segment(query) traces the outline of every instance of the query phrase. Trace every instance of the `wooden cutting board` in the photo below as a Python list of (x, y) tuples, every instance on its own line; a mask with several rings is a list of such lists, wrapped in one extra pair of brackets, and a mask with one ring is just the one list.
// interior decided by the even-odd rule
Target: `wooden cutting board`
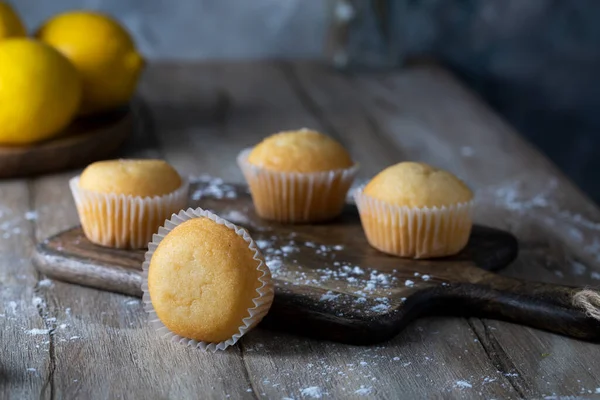
[[(518, 247), (516, 239), (509, 233), (481, 226), (475, 226), (467, 248), (457, 256), (432, 260), (401, 259), (383, 254), (369, 246), (364, 236), (355, 206), (348, 205), (341, 216), (330, 223), (314, 225), (284, 225), (262, 220), (255, 215), (247, 188), (213, 180), (193, 183), (190, 193), (190, 206), (208, 209), (233, 222), (246, 228), (262, 250), (273, 273), (276, 294), (272, 309), (260, 326), (289, 331), (314, 337), (354, 344), (370, 344), (386, 340), (394, 336), (413, 319), (425, 314), (437, 314), (499, 318), (583, 339), (596, 340), (600, 337), (600, 324), (572, 304), (572, 297), (579, 289), (548, 284), (528, 282), (501, 276), (492, 272), (509, 264), (517, 255)], [(33, 262), (41, 272), (55, 279), (141, 297), (141, 267), (144, 251), (129, 251), (105, 248), (89, 243), (79, 226), (45, 240), (37, 246)]]
[(59, 137), (30, 146), (0, 146), (0, 178), (14, 178), (49, 173), (66, 169), (82, 167), (92, 162), (110, 157), (133, 132), (134, 124), (133, 114), (129, 106), (115, 111), (97, 116), (76, 119)]

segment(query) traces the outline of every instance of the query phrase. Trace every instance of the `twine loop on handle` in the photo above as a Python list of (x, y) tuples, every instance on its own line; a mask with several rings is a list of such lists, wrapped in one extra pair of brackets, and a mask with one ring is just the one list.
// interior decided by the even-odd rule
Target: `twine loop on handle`
[(600, 294), (596, 291), (588, 289), (583, 289), (573, 295), (573, 304), (578, 307), (582, 308), (588, 316), (595, 319), (600, 321)]

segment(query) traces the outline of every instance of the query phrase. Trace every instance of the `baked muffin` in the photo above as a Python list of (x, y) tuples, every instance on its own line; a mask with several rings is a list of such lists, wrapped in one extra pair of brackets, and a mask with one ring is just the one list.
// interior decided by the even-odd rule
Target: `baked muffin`
[(441, 257), (456, 254), (465, 247), (470, 235), (472, 224), (471, 213), (473, 193), (462, 181), (452, 174), (423, 163), (403, 162), (387, 168), (374, 177), (365, 187), (356, 191), (354, 195), (365, 234), (370, 244), (377, 249), (383, 252), (404, 257), (420, 258)]
[(317, 222), (331, 219), (339, 215), (345, 202), (345, 197), (357, 172), (358, 168), (342, 145), (333, 139), (314, 130), (302, 129), (298, 131), (286, 131), (269, 136), (253, 148), (242, 151), (238, 157), (238, 163), (249, 185), (257, 215), (265, 219), (295, 223)]
[(72, 179), (70, 184), (84, 233), (91, 242), (102, 246), (133, 249), (146, 247), (152, 236), (166, 219), (186, 206), (187, 200), (188, 184), (171, 165), (161, 160), (108, 160), (94, 163), (88, 166), (80, 176)]
[(161, 332), (182, 343), (214, 351), (230, 346), (259, 322), (268, 311), (273, 299), (273, 291), (270, 272), (254, 242), (246, 231), (201, 208), (195, 210), (189, 209), (173, 216), (158, 233), (149, 247), (143, 268), (145, 277), (143, 286), (145, 307), (150, 314), (151, 323)]

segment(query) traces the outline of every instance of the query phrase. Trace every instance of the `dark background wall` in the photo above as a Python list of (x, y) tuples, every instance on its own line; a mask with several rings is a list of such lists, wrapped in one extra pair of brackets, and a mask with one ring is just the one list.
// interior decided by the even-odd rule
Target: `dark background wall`
[[(448, 65), (476, 90), (527, 138), (545, 152), (600, 204), (599, 156), (600, 108), (600, 0), (176, 0), (12, 0), (31, 30), (36, 28), (43, 20), (60, 11), (77, 8), (99, 9), (113, 14), (124, 23), (133, 34), (142, 51), (149, 59), (165, 59), (322, 58), (342, 64), (346, 60), (354, 67), (398, 67), (406, 57), (422, 55), (433, 56)], [(324, 43), (332, 43), (332, 27), (344, 26), (341, 35), (333, 35), (334, 51), (326, 55)]]
[(546, 153), (598, 203), (600, 199), (600, 36), (600, 0), (433, 0), (359, 1), (349, 2), (358, 10), (356, 19), (352, 22), (347, 47), (349, 60), (357, 66), (369, 66), (401, 64), (404, 58), (423, 55), (435, 57), (449, 66), (476, 90), (527, 138)]

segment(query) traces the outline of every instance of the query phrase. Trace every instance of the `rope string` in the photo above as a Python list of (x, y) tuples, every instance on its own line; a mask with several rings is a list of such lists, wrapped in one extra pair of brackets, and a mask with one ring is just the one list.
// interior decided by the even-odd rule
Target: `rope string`
[(593, 290), (588, 289), (584, 289), (576, 293), (573, 297), (573, 303), (574, 305), (583, 309), (589, 317), (593, 318), (600, 321), (600, 293)]

